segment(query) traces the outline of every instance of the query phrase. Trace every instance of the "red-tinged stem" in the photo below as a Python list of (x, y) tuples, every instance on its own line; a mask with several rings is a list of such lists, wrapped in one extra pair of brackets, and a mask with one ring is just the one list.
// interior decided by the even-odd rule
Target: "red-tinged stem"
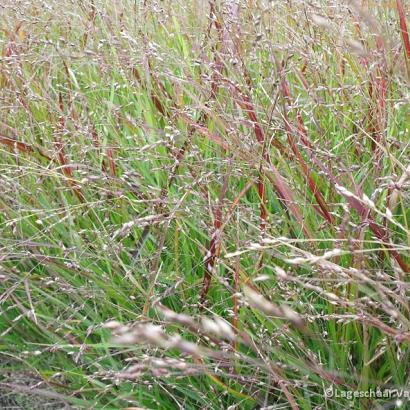
[[(61, 136), (57, 134), (57, 139), (56, 143), (57, 149), (60, 165), (64, 166), (63, 167), (63, 171), (66, 176), (72, 178), (73, 176), (72, 170), (70, 166), (68, 166), (68, 162), (64, 150), (64, 145)], [(59, 108), (61, 113), (59, 119), (60, 132), (63, 133), (65, 128), (65, 118), (63, 113), (64, 111), (64, 105), (61, 93), (59, 95)]]
[(219, 195), (218, 202), (214, 211), (214, 217), (213, 232), (207, 252), (204, 259), (204, 266), (205, 270), (202, 287), (200, 295), (200, 303), (202, 307), (204, 307), (212, 278), (216, 260), (219, 254), (220, 244), (220, 239), (222, 232), (222, 213), (223, 203), (228, 189), (229, 181), (229, 174), (226, 174), (223, 186)]
[[(211, 242), (204, 259), (205, 269), (203, 284), (201, 291), (201, 306), (204, 306), (212, 277), (212, 272), (219, 250), (219, 240), (224, 228), (229, 221), (240, 201), (253, 185), (252, 181), (248, 183), (234, 200), (229, 210), (226, 215), (224, 222), (222, 224), (222, 202), (227, 190), (229, 180), (227, 175), (219, 197), (218, 206), (214, 215), (214, 233), (211, 239)], [(237, 265), (234, 277), (234, 281), (239, 287), (239, 272), (240, 266)], [(238, 312), (237, 300), (236, 296), (234, 296), (234, 305)]]
[(287, 118), (287, 114), (285, 114), (285, 122), (287, 130), (288, 140), (292, 150), (307, 180), (309, 188), (313, 194), (319, 206), (320, 212), (325, 219), (331, 224), (333, 224), (333, 218), (330, 213), (329, 209), (319, 189), (311, 176), (311, 172), (308, 166), (301, 155), (297, 147), (295, 139), (292, 134), (291, 128)]
[(46, 154), (40, 150), (35, 148), (30, 145), (16, 140), (17, 139), (7, 137), (7, 136), (0, 135), (0, 143), (1, 143), (10, 147), (15, 148), (19, 151), (22, 152), (32, 154), (30, 153), (35, 153), (37, 150), (40, 155), (49, 160), (51, 160), (51, 158)]
[[(388, 231), (376, 223), (371, 216), (368, 208), (357, 199), (347, 194), (343, 193), (341, 195), (345, 197), (351, 208), (355, 209), (361, 218), (367, 221), (370, 228), (377, 238), (383, 242), (388, 240), (389, 236)], [(317, 158), (313, 152), (311, 152), (311, 158), (313, 162), (329, 179), (334, 185), (341, 185), (339, 181), (327, 167)], [(410, 267), (402, 260), (400, 253), (389, 245), (385, 245), (390, 255), (393, 256), (403, 271), (407, 273), (410, 273)], [(362, 194), (359, 188), (355, 186), (355, 193), (359, 198)]]
[[(57, 135), (56, 141), (57, 153), (59, 162), (62, 167), (64, 175), (68, 178), (69, 184), (77, 197), (81, 202), (85, 202), (85, 199), (80, 189), (75, 184), (73, 180), (73, 173), (72, 168), (69, 164), (65, 154), (63, 141), (61, 135)], [(61, 93), (59, 95), (59, 106), (60, 112), (59, 123), (60, 133), (64, 133), (63, 132), (65, 128), (64, 105), (63, 99)]]
[[(333, 224), (333, 220), (328, 206), (324, 198), (312, 177), (310, 169), (304, 160), (297, 146), (293, 133), (292, 127), (289, 121), (287, 109), (288, 104), (291, 102), (291, 95), (289, 86), (284, 76), (283, 67), (282, 68), (282, 79), (281, 84), (282, 88), (282, 92), (285, 98), (284, 113), (285, 127), (289, 144), (307, 180), (310, 191), (311, 191), (320, 207), (321, 213), (330, 224)], [(298, 129), (304, 129), (303, 119), (299, 111), (297, 112)], [(304, 141), (310, 148), (312, 147), (304, 132), (300, 134), (304, 140)]]
[(221, 52), (222, 54), (225, 50), (225, 45), (223, 32), (223, 28), (221, 23), (218, 19), (216, 11), (215, 2), (210, 2), (210, 18), (212, 19), (218, 34), (218, 39), (220, 46), (220, 50), (219, 52), (214, 45), (213, 49), (215, 70), (212, 75), (211, 82), (211, 98), (216, 99), (219, 86), (219, 81), (221, 77), (224, 65), (220, 55)]
[(165, 115), (165, 110), (163, 106), (163, 105), (160, 100), (155, 94), (151, 93), (151, 99), (153, 102), (157, 110), (163, 115)]
[[(388, 231), (379, 226), (372, 218), (368, 208), (364, 206), (361, 202), (351, 196), (342, 194), (346, 199), (351, 207), (357, 211), (362, 218), (368, 221), (370, 228), (377, 238), (383, 241), (388, 240)], [(303, 143), (310, 151), (310, 156), (313, 162), (330, 180), (333, 184), (341, 185), (336, 177), (332, 173), (315, 155), (312, 149), (312, 146), (307, 135), (306, 129), (303, 125), (302, 117), (300, 117), (298, 130), (299, 128), (300, 138)], [(389, 253), (397, 262), (403, 271), (407, 273), (410, 273), (410, 268), (403, 260), (399, 252), (390, 246), (386, 246)], [(361, 194), (360, 189), (356, 186), (356, 195), (360, 196)]]
[(217, 256), (220, 232), (220, 228), (222, 223), (221, 219), (222, 215), (219, 205), (217, 209), (214, 213), (214, 231), (212, 235), (208, 249), (204, 259), (205, 272), (200, 297), (200, 302), (202, 306), (205, 304), (210, 285)]
[(101, 146), (98, 135), (97, 131), (94, 125), (92, 125), (91, 132), (91, 134), (94, 146), (97, 148), (99, 148)]
[[(266, 144), (264, 131), (258, 120), (257, 114), (249, 96), (243, 93), (238, 86), (229, 81), (228, 82), (239, 98), (234, 101), (244, 110), (245, 110), (249, 118), (253, 125), (256, 139), (263, 147), (263, 159), (270, 164), (270, 160), (265, 144)], [(266, 189), (264, 181), (265, 177), (261, 168), (258, 179), (258, 193), (260, 201), (261, 232), (265, 230), (268, 214), (265, 201), (265, 193)], [(281, 200), (285, 199), (280, 187), (285, 185), (283, 181), (279, 182), (278, 179), (278, 174), (275, 175), (275, 187), (279, 195)], [(293, 200), (292, 195), (288, 195), (292, 202), (283, 202), (284, 206), (288, 206), (294, 207), (298, 214), (297, 208), (292, 204)], [(274, 145), (281, 149), (283, 148), (279, 142), (274, 141), (273, 144)], [(297, 218), (301, 221), (303, 219)], [(270, 166), (274, 168), (272, 164)]]
[(410, 42), (408, 30), (406, 20), (404, 8), (402, 4), (401, 0), (396, 0), (397, 8), (399, 16), (400, 27), (403, 41), (404, 45), (404, 50), (408, 61), (410, 62)]
[(110, 175), (113, 177), (117, 176), (116, 175), (116, 165), (115, 163), (113, 149), (111, 148), (107, 148), (107, 155), (109, 163), (110, 171)]
[(262, 233), (265, 230), (266, 226), (266, 222), (268, 215), (268, 214), (265, 203), (266, 199), (265, 198), (265, 186), (264, 177), (261, 169), (258, 181), (258, 193), (260, 200), (260, 209), (261, 225), (261, 229)]

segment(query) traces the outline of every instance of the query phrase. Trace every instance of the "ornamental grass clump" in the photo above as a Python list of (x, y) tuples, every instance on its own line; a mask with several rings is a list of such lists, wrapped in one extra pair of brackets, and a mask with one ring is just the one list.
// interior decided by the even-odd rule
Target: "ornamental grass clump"
[(362, 1), (174, 0), (116, 1), (2, 0), (0, 7), (0, 312), (0, 408), (159, 409), (335, 409), (406, 408), (409, 379), (410, 330), (409, 287), (410, 87), (409, 5), (404, 1)]

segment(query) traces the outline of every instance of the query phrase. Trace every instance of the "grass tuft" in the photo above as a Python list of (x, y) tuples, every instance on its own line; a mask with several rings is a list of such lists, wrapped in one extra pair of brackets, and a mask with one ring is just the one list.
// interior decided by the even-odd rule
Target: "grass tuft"
[(172, 0), (118, 1), (2, 0), (0, 28), (0, 274), (0, 408), (159, 409), (388, 409), (408, 407), (410, 342), (409, 273), (410, 94), (407, 68), (409, 63), (408, 4), (403, 2), (223, 0)]

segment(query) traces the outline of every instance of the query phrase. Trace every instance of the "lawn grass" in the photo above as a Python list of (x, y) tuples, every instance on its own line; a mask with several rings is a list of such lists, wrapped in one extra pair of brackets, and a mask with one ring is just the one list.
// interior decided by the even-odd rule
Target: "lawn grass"
[[(408, 408), (410, 319), (408, 274), (410, 270), (409, 153), (410, 138), (408, 2), (270, 1), (261, 0), (161, 1), (6, 1), (0, 8), (0, 185), (0, 407), (114, 409), (339, 409)], [(373, 396), (384, 389), (398, 389), (403, 396)], [(347, 392), (357, 391), (374, 397), (349, 397)]]

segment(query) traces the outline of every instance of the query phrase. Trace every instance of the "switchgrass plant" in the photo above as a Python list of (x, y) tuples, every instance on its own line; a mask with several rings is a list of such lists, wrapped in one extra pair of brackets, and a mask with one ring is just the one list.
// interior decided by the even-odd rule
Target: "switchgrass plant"
[(0, 407), (115, 409), (346, 409), (408, 408), (410, 324), (409, 289), (409, 142), (409, 3), (396, 1), (144, 0), (70, 0), (3, 0), (0, 6), (0, 182)]

